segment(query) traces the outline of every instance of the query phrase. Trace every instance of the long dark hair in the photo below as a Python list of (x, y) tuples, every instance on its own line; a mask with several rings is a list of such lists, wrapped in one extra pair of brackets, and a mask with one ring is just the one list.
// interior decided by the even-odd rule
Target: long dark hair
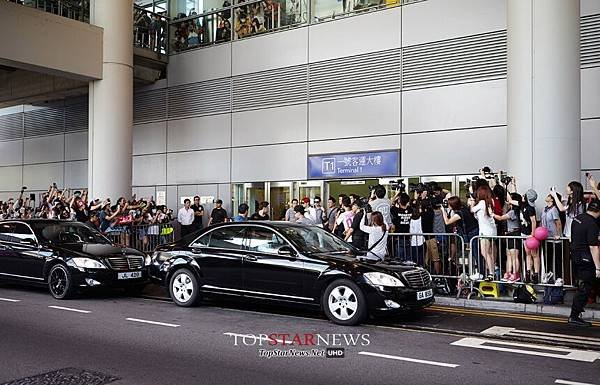
[(489, 186), (484, 185), (484, 186), (479, 187), (476, 192), (476, 199), (477, 203), (478, 203), (483, 200), (485, 201), (486, 206), (485, 215), (489, 216), (488, 209), (493, 209), (493, 195), (491, 190)]
[(498, 184), (494, 186), (493, 191), (494, 197), (497, 198), (500, 203), (501, 207), (505, 207), (504, 206), (506, 202), (506, 191), (504, 187)]
[(568, 205), (568, 212), (571, 216), (575, 216), (581, 214), (578, 210), (578, 206), (582, 205), (583, 208), (585, 204), (584, 197), (584, 191), (583, 187), (581, 183), (576, 181), (571, 181), (568, 185), (572, 192), (567, 201)]
[(383, 218), (382, 212), (375, 211), (371, 214), (371, 218), (373, 225), (381, 227), (382, 231), (384, 231), (385, 232), (387, 228)]

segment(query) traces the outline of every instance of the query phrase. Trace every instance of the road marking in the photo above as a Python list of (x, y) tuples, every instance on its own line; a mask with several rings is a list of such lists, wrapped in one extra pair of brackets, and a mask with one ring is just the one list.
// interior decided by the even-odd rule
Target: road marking
[(132, 318), (126, 318), (127, 322), (128, 321), (143, 323), (155, 325), (171, 327), (176, 328), (176, 327), (180, 327), (180, 325), (167, 323), (160, 322), (147, 320)]
[(600, 358), (600, 352), (588, 351), (551, 346), (538, 345), (532, 344), (483, 339), (479, 338), (468, 337), (451, 343), (451, 345), (507, 352), (522, 354), (539, 356), (577, 361), (592, 362)]
[(241, 334), (230, 332), (225, 332), (224, 335), (232, 337), (236, 337), (236, 341), (237, 341), (237, 337), (244, 338), (250, 338), (254, 340), (268, 341), (270, 342), (274, 340), (281, 344), (289, 344), (289, 345), (293, 344), (293, 341), (284, 341), (280, 339), (274, 339), (268, 338), (267, 334), (257, 335)]
[(87, 314), (92, 312), (90, 311), (77, 309), (64, 307), (58, 306), (47, 306), (50, 308), (61, 310), (69, 311), (74, 312)]
[(595, 385), (590, 383), (577, 382), (565, 380), (560, 379), (556, 379), (555, 382), (555, 383), (559, 384), (572, 385)]
[(440, 362), (430, 361), (412, 358), (377, 353), (362, 351), (357, 354), (381, 358), (393, 359), (394, 360), (404, 361), (429, 365), (445, 367), (454, 368), (458, 367), (461, 365)]
[(526, 330), (520, 330), (515, 328), (509, 327), (493, 326), (481, 332), (483, 335), (504, 336), (525, 337), (548, 341), (561, 342), (576, 342), (587, 343), (587, 344), (600, 346), (600, 339), (598, 338), (589, 337), (573, 335), (542, 332)]
[(20, 300), (11, 299), (7, 298), (0, 298), (0, 301), (9, 302), (15, 303), (16, 302), (20, 302)]

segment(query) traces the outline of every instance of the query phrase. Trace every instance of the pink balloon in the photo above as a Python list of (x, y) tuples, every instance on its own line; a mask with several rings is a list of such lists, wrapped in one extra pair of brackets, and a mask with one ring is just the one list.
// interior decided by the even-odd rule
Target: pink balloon
[(534, 237), (530, 237), (525, 240), (525, 246), (530, 250), (534, 250), (538, 249), (540, 245), (540, 241)]
[(537, 227), (534, 232), (534, 236), (539, 242), (546, 240), (548, 237), (549, 232), (547, 228), (543, 227)]

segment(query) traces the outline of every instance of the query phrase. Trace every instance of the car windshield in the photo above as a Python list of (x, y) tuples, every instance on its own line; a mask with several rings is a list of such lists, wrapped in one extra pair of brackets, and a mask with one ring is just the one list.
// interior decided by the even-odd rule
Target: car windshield
[(339, 252), (348, 253), (356, 253), (357, 251), (353, 246), (318, 227), (286, 226), (278, 227), (278, 229), (292, 244), (305, 253), (335, 253)]
[(97, 231), (81, 223), (75, 222), (65, 222), (63, 223), (36, 223), (31, 225), (36, 235), (40, 240), (57, 244), (65, 243), (98, 244), (110, 244), (110, 241)]

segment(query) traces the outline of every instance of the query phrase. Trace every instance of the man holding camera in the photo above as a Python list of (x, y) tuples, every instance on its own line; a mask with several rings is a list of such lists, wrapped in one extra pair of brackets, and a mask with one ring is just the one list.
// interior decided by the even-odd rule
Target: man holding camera
[(380, 212), (383, 215), (384, 221), (388, 229), (392, 227), (391, 209), (391, 204), (390, 200), (386, 198), (386, 191), (385, 187), (381, 185), (378, 185), (373, 188), (371, 195), (371, 200), (369, 203), (373, 212), (376, 211)]

